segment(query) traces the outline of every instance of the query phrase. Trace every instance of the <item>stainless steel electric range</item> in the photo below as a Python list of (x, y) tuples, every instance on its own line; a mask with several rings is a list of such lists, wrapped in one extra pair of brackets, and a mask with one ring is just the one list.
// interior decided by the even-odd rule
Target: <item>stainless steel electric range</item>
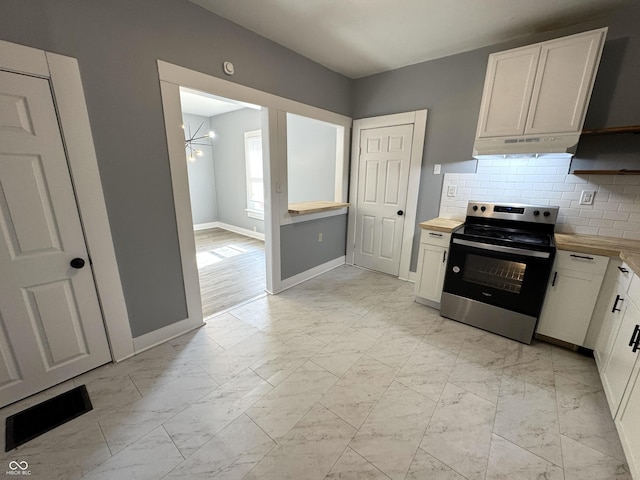
[(452, 235), (441, 303), (440, 315), (525, 343), (531, 342), (542, 306), (555, 254), (555, 246), (553, 233), (558, 213), (558, 207), (517, 204), (497, 204), (485, 202), (469, 202), (465, 224)]

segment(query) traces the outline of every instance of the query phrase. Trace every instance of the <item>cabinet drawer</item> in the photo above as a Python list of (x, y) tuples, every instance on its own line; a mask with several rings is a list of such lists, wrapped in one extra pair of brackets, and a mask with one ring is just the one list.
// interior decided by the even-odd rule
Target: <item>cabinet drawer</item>
[[(629, 266), (629, 265), (623, 262), (616, 270), (617, 270), (616, 282), (621, 286), (620, 290), (626, 292), (634, 276), (633, 270)], [(636, 301), (640, 300), (640, 299), (636, 300)]]
[(629, 299), (638, 305), (640, 305), (640, 277), (637, 275), (633, 275), (629, 287), (627, 295)]
[(556, 266), (559, 268), (595, 274), (604, 275), (609, 261), (609, 257), (559, 250), (556, 257)]
[(445, 247), (449, 247), (448, 246), (450, 242), (451, 234), (449, 233), (442, 232), (424, 229), (422, 229), (420, 242), (426, 244)]

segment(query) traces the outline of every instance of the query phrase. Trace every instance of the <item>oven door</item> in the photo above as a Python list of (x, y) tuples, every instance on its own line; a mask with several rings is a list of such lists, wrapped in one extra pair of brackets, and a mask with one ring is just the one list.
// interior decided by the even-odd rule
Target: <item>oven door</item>
[(449, 293), (537, 318), (541, 309), (553, 261), (554, 253), (532, 250), (457, 238), (452, 240), (443, 290)]

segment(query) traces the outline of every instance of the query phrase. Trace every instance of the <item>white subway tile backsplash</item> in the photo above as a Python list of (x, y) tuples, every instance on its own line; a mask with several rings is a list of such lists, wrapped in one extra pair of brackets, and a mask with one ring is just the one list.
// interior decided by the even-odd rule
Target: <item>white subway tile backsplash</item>
[[(560, 212), (555, 231), (567, 233), (586, 233), (603, 236), (627, 238), (640, 240), (640, 176), (568, 175), (569, 160), (550, 157), (523, 159), (479, 159), (477, 173), (444, 175), (440, 209), (440, 215), (449, 218), (464, 219), (468, 200), (495, 202), (513, 202), (560, 206)], [(582, 190), (596, 190), (594, 205), (579, 205)], [(459, 188), (456, 197), (446, 197), (447, 185), (455, 185)]]
[(593, 219), (602, 219), (604, 215), (604, 211), (597, 211), (593, 210), (581, 209), (580, 212), (580, 217), (583, 217)]
[(640, 231), (640, 223), (638, 222), (632, 222), (616, 221), (615, 220), (613, 229), (623, 230), (627, 231), (629, 230), (636, 231)]
[(548, 166), (549, 164), (549, 159), (545, 158), (529, 158), (527, 164), (530, 166), (536, 167), (541, 166)]
[(591, 183), (597, 185), (602, 185), (600, 186), (614, 184), (614, 176), (608, 175), (588, 175), (589, 183)]
[(577, 192), (573, 191), (571, 192), (562, 192), (562, 197), (560, 198), (567, 200), (579, 200), (581, 195), (581, 192)]
[(617, 207), (616, 206), (616, 210), (613, 210), (605, 211), (604, 216), (605, 219), (617, 220), (626, 221), (630, 219), (630, 213), (617, 211)]
[(615, 176), (614, 177), (614, 184), (619, 185), (637, 185), (637, 182), (633, 175), (617, 175)]
[(599, 229), (595, 227), (585, 226), (577, 226), (575, 230), (575, 233), (579, 234), (592, 235), (598, 235), (599, 233)]
[(565, 183), (576, 184), (583, 184), (583, 188), (584, 188), (584, 184), (588, 184), (589, 183), (587, 179), (585, 178), (574, 175), (566, 175), (566, 178)]
[(617, 230), (602, 228), (600, 228), (599, 231), (598, 235), (603, 236), (619, 238), (623, 238), (626, 231), (622, 230)]
[(570, 216), (572, 217), (567, 217), (566, 222), (567, 224), (577, 226), (585, 226), (589, 225), (589, 220), (588, 218), (580, 217), (576, 217)]
[(634, 213), (640, 213), (640, 204), (632, 203), (620, 203), (618, 210), (618, 211)]
[(570, 158), (550, 158), (549, 161), (549, 165), (556, 166), (556, 167), (564, 169), (564, 173), (568, 173), (570, 168), (571, 160)]
[(559, 172), (557, 172), (557, 168), (553, 166), (549, 166), (547, 167), (536, 167), (536, 174), (543, 175), (555, 175)]
[(625, 231), (623, 237), (623, 238), (632, 240), (636, 240), (640, 241), (640, 232), (630, 231)]
[(612, 220), (596, 219), (594, 218), (589, 220), (589, 226), (597, 227), (599, 228), (612, 229), (614, 226), (614, 221)]
[(571, 192), (575, 191), (575, 188), (573, 184), (559, 183), (554, 183), (553, 186), (553, 190), (556, 191)]
[(545, 175), (544, 180), (544, 182), (555, 183), (565, 183), (567, 175)]

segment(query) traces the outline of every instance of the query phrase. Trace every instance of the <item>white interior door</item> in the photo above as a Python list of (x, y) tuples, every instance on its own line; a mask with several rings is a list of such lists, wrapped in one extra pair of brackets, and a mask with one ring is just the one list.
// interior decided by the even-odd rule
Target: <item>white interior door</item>
[[(0, 71), (0, 407), (54, 385), (108, 362), (111, 358), (63, 145), (48, 80)], [(85, 262), (84, 268), (73, 268), (70, 264), (75, 257)]]
[(410, 166), (413, 135), (413, 124), (369, 129), (361, 131), (360, 154), (358, 168), (358, 185), (356, 213), (356, 236), (354, 254), (354, 263), (363, 267), (397, 276), (399, 271), (405, 210)]

